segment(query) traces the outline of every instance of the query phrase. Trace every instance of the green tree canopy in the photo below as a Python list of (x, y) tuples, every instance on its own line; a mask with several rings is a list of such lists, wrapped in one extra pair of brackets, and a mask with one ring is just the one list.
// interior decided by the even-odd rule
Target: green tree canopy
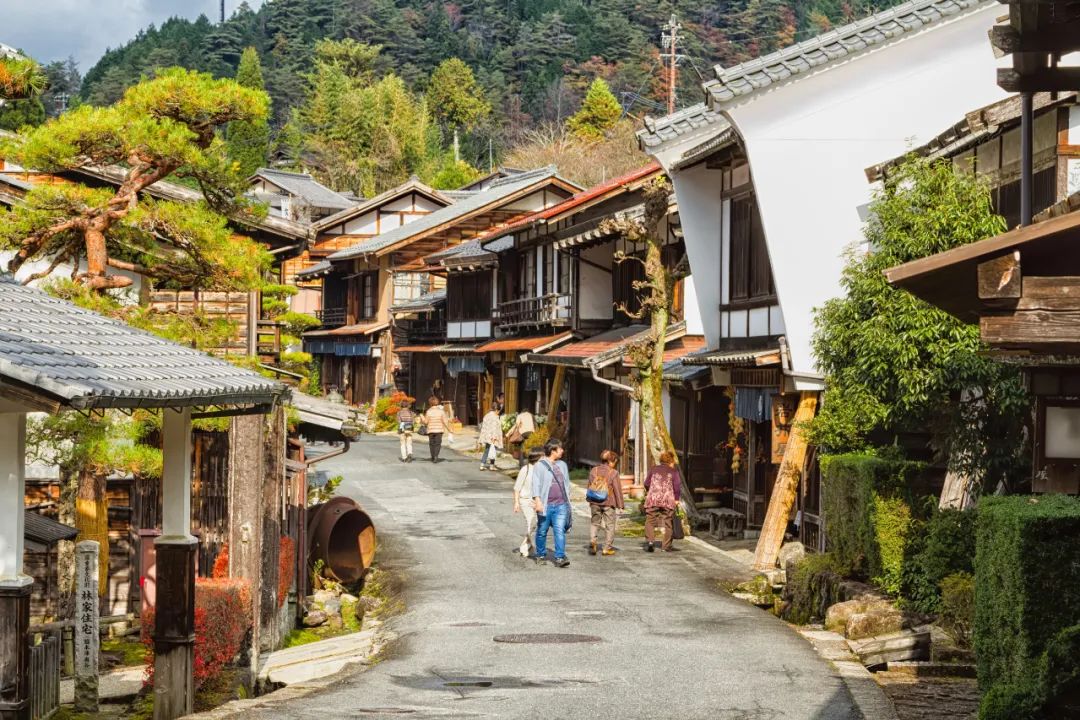
[(463, 129), (470, 130), (491, 113), (491, 106), (484, 97), (483, 89), (479, 87), (471, 69), (460, 59), (454, 57), (442, 61), (432, 74), (428, 86), (426, 96), (430, 110), (437, 120), (452, 130)]
[(831, 452), (862, 451), (893, 442), (898, 434), (931, 431), (934, 444), (954, 469), (992, 484), (1007, 477), (1021, 457), (1027, 397), (1015, 371), (986, 357), (977, 326), (969, 325), (886, 282), (884, 269), (988, 237), (1004, 231), (1004, 220), (994, 213), (985, 184), (973, 175), (955, 173), (950, 163), (912, 159), (892, 175), (875, 197), (865, 235), (866, 245), (850, 249), (841, 280), (844, 297), (830, 300), (816, 311), (813, 348), (826, 377), (826, 392), (821, 412), (812, 426), (813, 441)]
[(0, 51), (0, 100), (14, 100), (28, 98), (41, 93), (45, 89), (47, 80), (44, 72), (34, 60), (21, 56), (9, 56)]
[[(94, 188), (76, 183), (41, 185), (28, 192), (24, 202), (0, 214), (0, 247), (15, 251), (7, 269), (13, 273), (30, 260), (49, 260), (49, 268), (33, 277), (46, 276), (64, 261), (76, 267), (84, 259), (88, 269), (78, 277), (86, 286), (98, 290), (130, 286), (130, 277), (108, 274), (107, 268), (129, 270), (171, 285), (241, 289), (258, 286), (269, 256), (256, 243), (235, 238), (223, 214), (248, 218), (254, 211), (242, 197), (243, 179), (235, 173), (216, 130), (227, 123), (265, 118), (268, 102), (266, 95), (233, 82), (176, 68), (128, 89), (121, 101), (107, 108), (81, 106), (0, 147), (7, 157), (24, 166), (57, 173), (92, 166), (123, 168), (123, 179), (117, 188)], [(205, 202), (179, 203), (141, 197), (141, 191), (171, 175), (201, 187)]]
[[(244, 177), (248, 177), (265, 164), (270, 142), (270, 131), (267, 119), (263, 117), (255, 120), (236, 120), (229, 123), (226, 132), (226, 139), (229, 158), (236, 164), (238, 174)], [(256, 48), (249, 47), (243, 51), (236, 77), (236, 81), (240, 86), (260, 91), (264, 90), (261, 65)]]
[(603, 138), (608, 131), (615, 127), (622, 115), (622, 109), (606, 81), (597, 77), (590, 85), (580, 108), (567, 122), (568, 128), (576, 135), (584, 139), (597, 140)]
[(371, 64), (361, 61), (365, 56), (374, 60), (376, 50), (351, 41), (343, 43), (325, 41), (318, 44), (318, 58), (315, 71), (309, 76), (309, 92), (305, 104), (294, 116), (285, 134), (290, 154), (302, 158), (305, 165), (322, 181), (337, 190), (347, 190), (369, 196), (399, 184), (413, 174), (429, 178), (439, 164), (437, 132), (423, 99), (410, 92), (401, 78), (391, 73), (375, 80)]

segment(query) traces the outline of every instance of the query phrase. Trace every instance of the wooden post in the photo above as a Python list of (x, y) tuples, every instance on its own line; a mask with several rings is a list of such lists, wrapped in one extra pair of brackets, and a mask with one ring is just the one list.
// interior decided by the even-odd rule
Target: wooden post
[(78, 542), (76, 549), (76, 572), (74, 634), (75, 668), (75, 711), (85, 713), (97, 713), (99, 709), (98, 664), (100, 639), (99, 612), (99, 561), (100, 547), (96, 540)]
[(261, 574), (264, 529), (262, 516), (263, 480), (266, 473), (263, 449), (265, 433), (265, 418), (257, 415), (245, 415), (232, 418), (229, 433), (228, 483), (228, 512), (229, 576), (236, 578), (246, 578), (252, 582), (251, 596), (253, 624), (250, 645), (242, 650), (241, 655), (252, 672), (256, 670), (261, 640), (261, 619), (262, 597), (258, 585)]
[(801, 393), (798, 409), (795, 415), (790, 436), (776, 481), (755, 552), (754, 569), (762, 571), (774, 568), (782, 545), (788, 517), (796, 499), (798, 486), (807, 450), (806, 424), (813, 419), (817, 405), (817, 392), (805, 391)]
[(557, 414), (559, 403), (565, 382), (566, 376), (566, 367), (559, 364), (556, 368), (555, 376), (551, 386), (548, 409), (548, 418), (547, 422), (549, 427), (553, 427), (555, 421), (554, 416)]
[(155, 658), (154, 675), (154, 720), (171, 720), (194, 712), (194, 660), (195, 560), (197, 541), (190, 532), (191, 481), (192, 473), (191, 410), (186, 408), (179, 412), (169, 409), (163, 410), (162, 535), (155, 539), (156, 563), (156, 605), (154, 635)]
[(0, 525), (0, 717), (4, 720), (27, 720), (30, 716), (28, 663), (29, 657), (29, 641), (28, 632), (32, 578), (24, 574), (22, 565), (24, 524), (22, 508), (24, 504), (25, 482), (24, 476), (25, 458), (25, 413), (0, 413), (0, 505), (14, 520)]

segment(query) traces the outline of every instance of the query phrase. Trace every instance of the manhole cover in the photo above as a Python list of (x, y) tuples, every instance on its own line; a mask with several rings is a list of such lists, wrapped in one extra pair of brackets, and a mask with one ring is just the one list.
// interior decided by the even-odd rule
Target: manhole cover
[(493, 640), (500, 643), (523, 644), (558, 644), (603, 642), (601, 637), (591, 635), (548, 633), (533, 633), (531, 634), (512, 634), (495, 636)]

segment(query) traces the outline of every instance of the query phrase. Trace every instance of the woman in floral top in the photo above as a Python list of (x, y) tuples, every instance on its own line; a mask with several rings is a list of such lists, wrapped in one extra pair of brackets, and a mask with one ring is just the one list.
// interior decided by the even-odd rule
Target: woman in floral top
[(648, 552), (654, 552), (655, 532), (658, 523), (664, 532), (662, 547), (663, 551), (673, 551), (672, 538), (676, 509), (681, 496), (682, 478), (675, 464), (675, 456), (671, 451), (664, 451), (660, 457), (660, 463), (649, 471), (644, 483), (647, 493), (645, 504), (646, 521), (645, 526), (646, 545), (644, 549)]

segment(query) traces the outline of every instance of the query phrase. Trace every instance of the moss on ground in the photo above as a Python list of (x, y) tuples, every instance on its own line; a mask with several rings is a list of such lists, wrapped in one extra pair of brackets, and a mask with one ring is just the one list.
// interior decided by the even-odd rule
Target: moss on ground
[(372, 567), (365, 577), (360, 597), (367, 608), (367, 613), (376, 618), (384, 618), (399, 614), (404, 611), (403, 586), (402, 578), (395, 572)]
[(126, 637), (110, 638), (102, 641), (100, 649), (101, 653), (105, 658), (114, 660), (117, 665), (128, 667), (145, 665), (147, 659), (148, 649), (135, 635)]
[(320, 628), (298, 628), (290, 631), (283, 641), (282, 648), (290, 648), (312, 643), (325, 639), (331, 636), (327, 633), (319, 633)]

